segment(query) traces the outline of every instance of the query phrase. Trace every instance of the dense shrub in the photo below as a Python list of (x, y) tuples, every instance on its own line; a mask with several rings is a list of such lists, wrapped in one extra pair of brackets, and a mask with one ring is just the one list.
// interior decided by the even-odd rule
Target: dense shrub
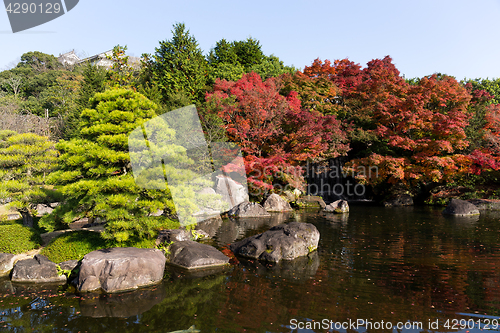
[(130, 241), (119, 243), (103, 239), (99, 233), (88, 231), (77, 231), (66, 233), (54, 239), (42, 250), (41, 254), (45, 255), (52, 261), (57, 263), (68, 260), (81, 260), (86, 254), (96, 250), (120, 246), (124, 247), (153, 248), (155, 245), (155, 240), (154, 238), (137, 241)]
[(41, 243), (41, 239), (38, 233), (32, 228), (26, 227), (19, 223), (8, 223), (0, 225), (0, 252), (5, 253), (9, 253), (16, 254), (26, 252), (34, 249), (39, 247)]

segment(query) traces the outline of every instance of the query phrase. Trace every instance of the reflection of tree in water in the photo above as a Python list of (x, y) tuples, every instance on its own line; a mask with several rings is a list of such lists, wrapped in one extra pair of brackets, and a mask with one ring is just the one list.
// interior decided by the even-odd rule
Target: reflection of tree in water
[[(187, 278), (175, 279), (177, 278), (167, 280), (163, 284), (166, 296), (161, 303), (157, 304), (152, 311), (147, 312), (142, 315), (141, 320), (144, 323), (148, 323), (150, 328), (169, 330), (177, 330), (186, 329), (194, 324), (196, 328), (207, 332), (216, 327), (214, 322), (219, 309), (218, 306), (218, 299), (224, 290), (224, 283), (227, 277), (224, 275), (217, 275), (191, 279)], [(203, 318), (203, 322), (197, 322), (196, 318)]]
[[(142, 288), (133, 292), (110, 294), (97, 294), (89, 293), (78, 295), (63, 292), (59, 288), (43, 289), (38, 286), (32, 285), (22, 288), (14, 284), (14, 293), (7, 294), (8, 290), (12, 289), (8, 280), (0, 280), (0, 302), (0, 331), (5, 327), (14, 332), (31, 332), (32, 328), (38, 332), (79, 331), (104, 332), (143, 332), (147, 330), (165, 331), (186, 329), (194, 324), (201, 327), (211, 328), (215, 327), (210, 319), (204, 319), (204, 323), (196, 323), (196, 317), (215, 318), (217, 311), (217, 296), (222, 293), (225, 275), (214, 275), (201, 278), (166, 279), (162, 284), (148, 288)], [(105, 315), (109, 317), (97, 318)]]
[(70, 318), (74, 317), (79, 311), (78, 300), (74, 298), (67, 298), (60, 285), (48, 284), (22, 284), (12, 283), (6, 279), (0, 279), (0, 331), (4, 330), (16, 332), (32, 332), (32, 328), (39, 332), (55, 332), (59, 328), (70, 324)]
[[(358, 276), (355, 289), (361, 294), (364, 289), (379, 289), (378, 293), (391, 299), (393, 304), (400, 303), (404, 306), (413, 305), (415, 313), (429, 308), (431, 313), (419, 313), (418, 318), (438, 316), (438, 311), (463, 312), (477, 311), (494, 315), (500, 313), (498, 283), (500, 275), (495, 268), (498, 264), (496, 253), (500, 239), (500, 234), (491, 232), (494, 228), (488, 220), (473, 218), (449, 218), (426, 212), (424, 216), (406, 221), (407, 216), (416, 216), (417, 212), (412, 215), (394, 216), (391, 222), (387, 216), (380, 215), (362, 222), (350, 221), (335, 238), (329, 238), (328, 249), (334, 253), (342, 253), (336, 259), (337, 264), (330, 267), (337, 270), (343, 281), (349, 280), (355, 282), (354, 277)], [(366, 281), (369, 276), (372, 282)], [(325, 234), (320, 230), (322, 238)]]

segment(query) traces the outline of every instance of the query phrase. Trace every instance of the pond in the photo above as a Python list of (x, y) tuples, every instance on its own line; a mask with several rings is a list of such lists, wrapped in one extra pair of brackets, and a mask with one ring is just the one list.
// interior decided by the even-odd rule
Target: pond
[(91, 294), (76, 294), (65, 286), (41, 286), (12, 284), (7, 280), (0, 280), (0, 332), (166, 332), (189, 329), (193, 332), (342, 332), (406, 331), (472, 332), (489, 327), (500, 331), (500, 244), (499, 214), (492, 213), (470, 218), (451, 218), (442, 216), (441, 210), (427, 207), (388, 208), (371, 206), (352, 206), (349, 215), (324, 216), (316, 211), (306, 211), (276, 216), (270, 219), (251, 219), (228, 221), (214, 227), (212, 244), (221, 247), (235, 240), (263, 231), (281, 222), (294, 221), (314, 223), (321, 235), (318, 251), (307, 257), (275, 265), (243, 260), (221, 271), (204, 271), (190, 274), (168, 267), (162, 284), (132, 292), (107, 295)]

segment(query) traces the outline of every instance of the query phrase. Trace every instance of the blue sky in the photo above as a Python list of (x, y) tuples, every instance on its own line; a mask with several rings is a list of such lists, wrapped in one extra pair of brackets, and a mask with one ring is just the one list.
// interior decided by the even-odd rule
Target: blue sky
[(36, 51), (57, 55), (74, 49), (78, 53), (90, 56), (110, 49), (117, 44), (127, 45), (130, 55), (139, 56), (143, 53), (153, 53), (161, 40), (171, 39), (172, 24), (183, 22), (195, 37), (205, 54), (222, 38), (229, 40), (241, 40), (251, 37), (259, 40), (265, 54), (275, 54), (287, 64), (302, 69), (316, 58), (333, 60), (347, 58), (364, 66), (369, 60), (390, 55), (399, 70), (407, 77), (420, 77), (438, 72), (454, 75), (457, 79), (470, 78), (500, 78), (500, 0), (453, 0), (384, 1), (362, 0), (340, 1), (333, 0), (287, 1), (270, 0), (264, 1), (141, 1), (80, 0), (79, 4), (67, 14), (52, 21), (24, 32), (12, 34), (6, 11), (0, 11), (0, 70), (6, 69), (25, 52)]

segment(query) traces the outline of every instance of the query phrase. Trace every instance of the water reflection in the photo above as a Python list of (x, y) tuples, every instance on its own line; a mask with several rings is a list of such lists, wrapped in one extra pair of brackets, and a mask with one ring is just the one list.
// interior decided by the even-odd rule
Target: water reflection
[(317, 271), (320, 265), (320, 259), (317, 251), (315, 251), (306, 256), (300, 257), (292, 261), (284, 260), (278, 263), (274, 263), (260, 262), (256, 260), (241, 259), (240, 262), (243, 267), (248, 270), (253, 272), (262, 278), (267, 278), (273, 280), (287, 280), (291, 282), (303, 282), (315, 277)]
[[(324, 215), (316, 211), (273, 216), (269, 218), (213, 221), (209, 229), (215, 237), (214, 245), (221, 246), (268, 229), (273, 225), (292, 220), (314, 223), (321, 235), (318, 250), (307, 257), (275, 264), (246, 260), (219, 271), (204, 271), (193, 273), (167, 268), (165, 280), (157, 286), (119, 295), (104, 296), (79, 295), (67, 289), (18, 285), (0, 279), (0, 329), (22, 332), (32, 327), (39, 331), (55, 332), (72, 331), (140, 332), (144, 331), (165, 332), (185, 329), (194, 325), (202, 332), (291, 332), (290, 323), (293, 318), (318, 322), (327, 319), (336, 322), (360, 319), (397, 322), (418, 321), (425, 323), (440, 321), (439, 332), (458, 331), (444, 328), (441, 324), (454, 319), (483, 318), (500, 317), (500, 234), (498, 226), (499, 213), (490, 212), (474, 218), (449, 218), (441, 214), (442, 209), (411, 207), (386, 208), (352, 206), (349, 215)], [(476, 327), (467, 331), (478, 331)]]
[(214, 237), (218, 245), (223, 246), (234, 242), (237, 240), (253, 234), (266, 231), (272, 227), (286, 222), (291, 219), (293, 214), (289, 212), (283, 213), (274, 213), (269, 217), (258, 218), (252, 217), (234, 219), (236, 218), (231, 218), (223, 222), (222, 224), (216, 232)]
[(157, 286), (120, 294), (96, 295), (82, 299), (80, 299), (79, 303), (81, 314), (82, 316), (98, 318), (105, 317), (122, 317), (124, 318), (139, 315), (149, 310), (154, 306), (162, 302), (166, 295), (165, 289), (163, 283)]

